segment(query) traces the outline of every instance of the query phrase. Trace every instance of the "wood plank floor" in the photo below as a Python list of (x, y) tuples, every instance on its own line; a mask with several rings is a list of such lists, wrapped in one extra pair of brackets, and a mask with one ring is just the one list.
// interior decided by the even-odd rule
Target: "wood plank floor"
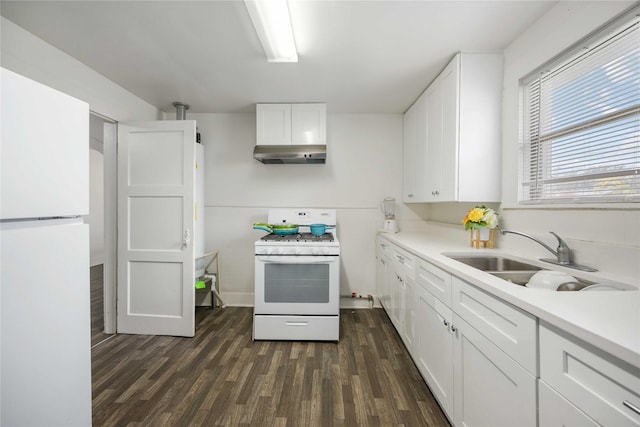
[(102, 341), (112, 336), (104, 333), (103, 298), (103, 265), (97, 265), (90, 268), (90, 287), (91, 333), (91, 343), (92, 347)]
[(406, 426), (450, 426), (421, 377), (383, 309), (341, 310), (341, 338), (339, 343), (305, 342), (252, 342), (252, 308), (228, 307), (224, 309), (197, 308), (196, 313), (197, 330), (195, 338), (163, 337), (119, 334), (95, 346), (92, 351), (93, 401), (93, 426)]

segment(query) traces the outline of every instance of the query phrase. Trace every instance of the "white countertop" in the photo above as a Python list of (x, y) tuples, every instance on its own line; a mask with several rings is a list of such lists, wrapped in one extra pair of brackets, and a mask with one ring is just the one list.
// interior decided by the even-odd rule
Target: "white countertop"
[(611, 279), (612, 275), (601, 273), (587, 273), (531, 259), (523, 258), (504, 250), (494, 249), (475, 249), (470, 247), (467, 242), (453, 242), (442, 237), (436, 237), (424, 232), (401, 232), (396, 234), (380, 234), (392, 242), (460, 278), (526, 311), (544, 321), (554, 325), (636, 367), (640, 367), (640, 291), (559, 292), (534, 289), (516, 285), (446, 257), (441, 253), (461, 253), (475, 255), (502, 255), (544, 268), (566, 272), (577, 278), (582, 278), (593, 282), (615, 284)]

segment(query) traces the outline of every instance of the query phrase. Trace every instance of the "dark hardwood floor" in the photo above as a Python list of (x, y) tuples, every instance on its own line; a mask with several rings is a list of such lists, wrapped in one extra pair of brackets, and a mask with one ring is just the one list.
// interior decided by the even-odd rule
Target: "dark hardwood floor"
[(91, 333), (91, 347), (112, 336), (104, 333), (103, 298), (103, 265), (98, 265), (90, 267), (90, 287)]
[(448, 422), (423, 381), (383, 309), (341, 310), (341, 338), (339, 343), (307, 342), (253, 342), (251, 338), (252, 324), (252, 307), (228, 307), (224, 309), (196, 308), (196, 337), (188, 338), (118, 334), (92, 348), (93, 402), (93, 426), (422, 426), (449, 426)]

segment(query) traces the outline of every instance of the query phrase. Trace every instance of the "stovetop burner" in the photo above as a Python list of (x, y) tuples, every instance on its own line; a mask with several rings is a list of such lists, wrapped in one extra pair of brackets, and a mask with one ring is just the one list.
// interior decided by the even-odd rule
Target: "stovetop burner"
[(332, 233), (325, 233), (321, 235), (315, 235), (311, 233), (302, 233), (283, 235), (272, 234), (271, 233), (262, 237), (261, 240), (265, 241), (276, 242), (334, 242), (334, 237)]

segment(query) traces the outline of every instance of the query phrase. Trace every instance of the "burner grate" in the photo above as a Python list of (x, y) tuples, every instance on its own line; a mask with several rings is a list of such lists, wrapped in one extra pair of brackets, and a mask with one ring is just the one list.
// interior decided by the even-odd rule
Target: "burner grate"
[(311, 233), (302, 233), (283, 235), (278, 235), (273, 233), (262, 237), (261, 240), (265, 241), (274, 242), (333, 242), (334, 238), (332, 233), (327, 233), (320, 235), (315, 235)]

